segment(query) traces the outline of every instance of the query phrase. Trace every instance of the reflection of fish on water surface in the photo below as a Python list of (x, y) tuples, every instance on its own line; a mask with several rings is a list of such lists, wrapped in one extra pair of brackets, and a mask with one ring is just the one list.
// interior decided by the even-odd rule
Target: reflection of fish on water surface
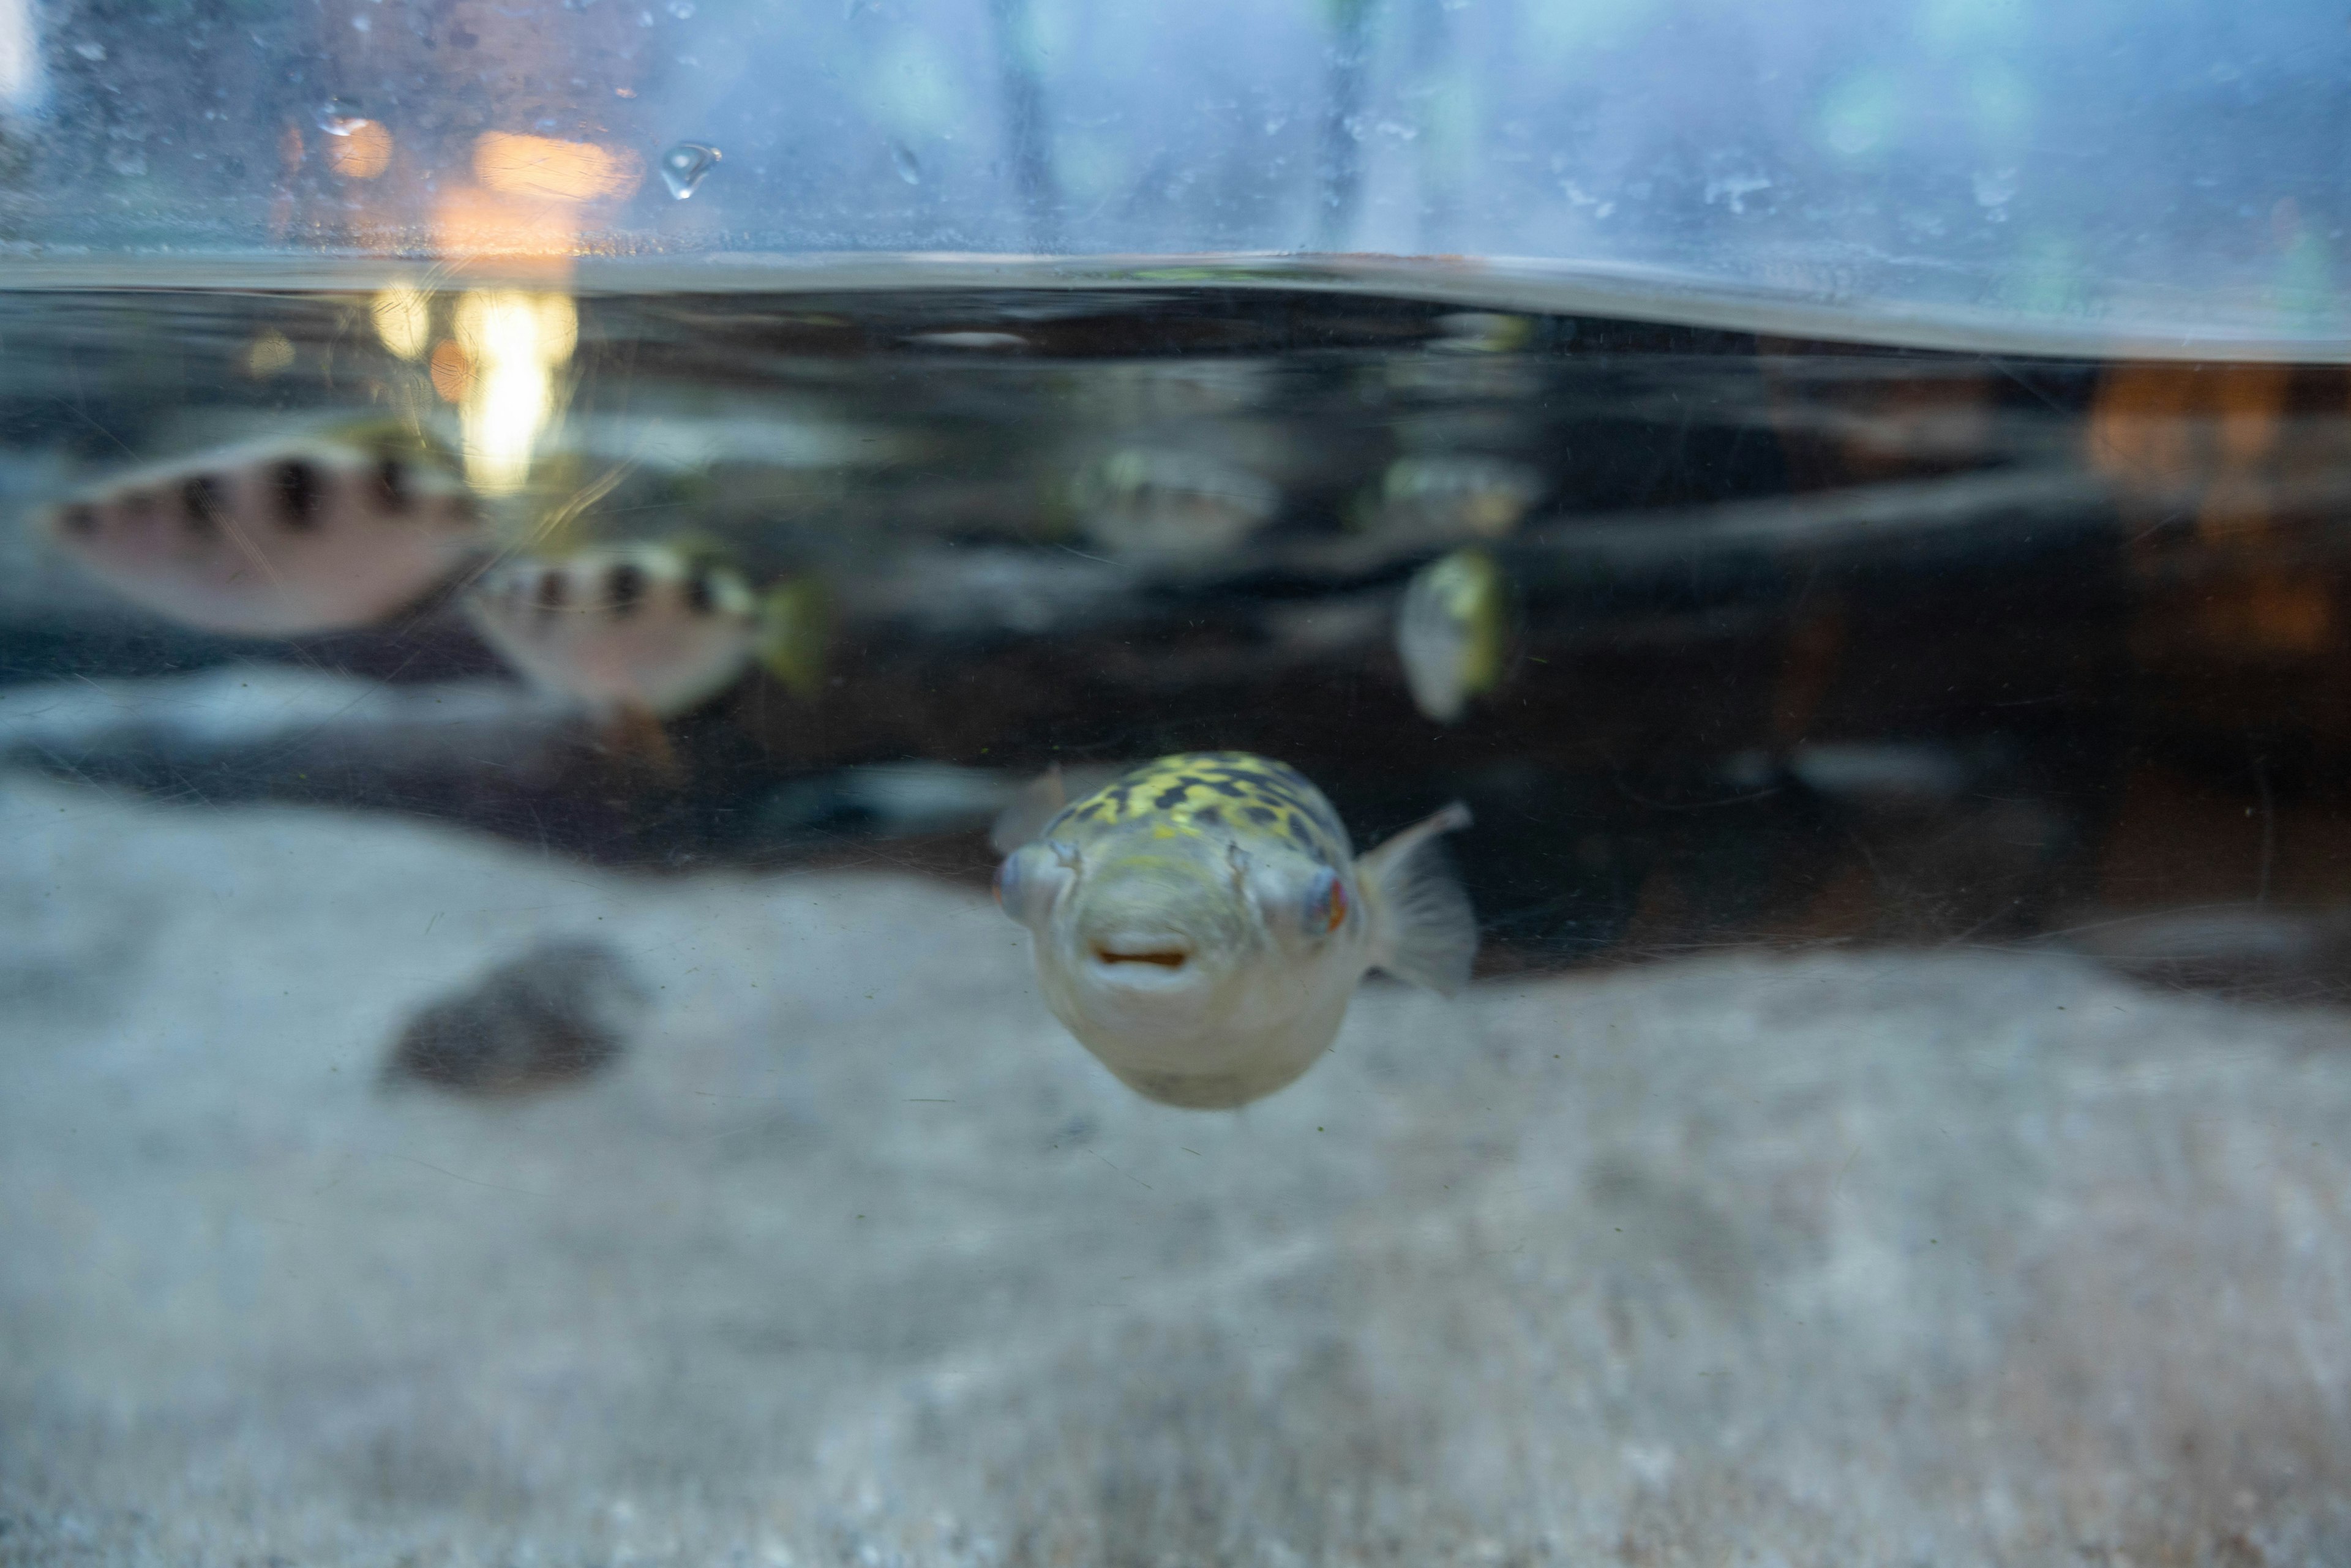
[(1288, 766), (1242, 752), (1171, 755), (1127, 773), (1035, 826), (1008, 811), (997, 838), (1008, 852), (996, 883), (1001, 906), (1034, 934), (1037, 968), (1049, 1006), (1085, 1047), (1137, 1092), (1168, 1104), (1206, 1109), (1234, 1107), (1273, 1092), (1301, 1076), (1332, 1041), (1361, 977), (1372, 967), (1449, 995), (1466, 985), (1478, 938), (1469, 904), (1433, 848), (1437, 835), (1468, 825), (1468, 812), (1457, 803), (1354, 858), (1344, 829), (1322, 791)]
[(1274, 484), (1252, 472), (1189, 452), (1131, 448), (1118, 451), (1080, 471), (1070, 489), (1090, 538), (1120, 557), (1171, 564), (1210, 561), (1245, 541), (1275, 516), (1281, 499)]
[(671, 544), (632, 544), (590, 549), (556, 560), (517, 559), (491, 569), (466, 591), (463, 606), (483, 637), (528, 682), (551, 694), (578, 702), (611, 724), (642, 727), (684, 714), (723, 694), (759, 662), (803, 696), (812, 690), (820, 673), (826, 622), (821, 593), (811, 580), (789, 580), (761, 596), (737, 568), (706, 554)]
[(1384, 534), (1443, 540), (1463, 538), (1499, 538), (1511, 532), (1547, 490), (1541, 473), (1524, 464), (1482, 454), (1422, 454), (1398, 458), (1384, 473), (1377, 497), (1365, 511), (1369, 525)]
[(181, 624), (228, 635), (286, 636), (371, 625), (411, 605), (447, 577), (486, 541), (473, 496), (444, 458), (413, 432), (389, 423), (326, 433), (308, 439), (256, 441), (126, 473), (49, 509), (41, 522), (59, 549), (123, 597)]

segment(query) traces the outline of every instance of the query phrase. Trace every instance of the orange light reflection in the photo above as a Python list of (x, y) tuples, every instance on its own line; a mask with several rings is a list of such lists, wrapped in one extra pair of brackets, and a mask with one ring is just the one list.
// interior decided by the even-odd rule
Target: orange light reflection
[(326, 138), (324, 149), (330, 172), (342, 178), (371, 181), (381, 175), (390, 165), (394, 147), (393, 137), (381, 124), (371, 120), (360, 120), (344, 136)]
[(578, 209), (569, 204), (502, 196), (471, 184), (444, 190), (435, 201), (433, 225), (439, 249), (454, 257), (548, 258), (560, 263), (553, 270), (565, 270), (579, 241), (580, 226)]
[(635, 191), (643, 177), (642, 162), (632, 152), (609, 150), (595, 144), (492, 131), (476, 139), (474, 155), (474, 172), (483, 186), (507, 195), (570, 203), (624, 197)]

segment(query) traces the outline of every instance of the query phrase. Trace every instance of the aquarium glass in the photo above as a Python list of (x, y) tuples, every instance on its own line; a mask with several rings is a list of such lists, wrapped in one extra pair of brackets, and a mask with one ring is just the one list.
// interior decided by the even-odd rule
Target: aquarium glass
[(2038, 1564), (2319, 1568), (2351, 1559), (2351, 344), (2340, 305), (2351, 18), (2312, 5), (1533, 0), (0, 0), (0, 1565), (428, 1568)]

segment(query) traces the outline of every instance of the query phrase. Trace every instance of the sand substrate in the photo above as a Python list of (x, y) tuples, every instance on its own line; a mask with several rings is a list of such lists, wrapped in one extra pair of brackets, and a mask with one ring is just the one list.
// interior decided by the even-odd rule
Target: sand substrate
[[(896, 872), (637, 880), (393, 817), (144, 802), (19, 779), (0, 803), (0, 1563), (210, 1565), (1853, 1563), (2340, 1564), (2351, 1557), (2351, 1031), (2336, 1014), (2239, 1009), (2135, 988), (2072, 960), (1974, 953), (1739, 956), (1479, 988), (1458, 1004), (1369, 985), (1331, 1057), (1297, 1087), (1238, 1114), (1167, 1111), (1123, 1091), (1043, 1013), (1019, 934), (983, 898)], [(608, 1070), (546, 1092), (485, 1097), (381, 1080), (385, 1056), (416, 1011), (541, 941), (605, 943), (654, 998), (643, 1028)]]

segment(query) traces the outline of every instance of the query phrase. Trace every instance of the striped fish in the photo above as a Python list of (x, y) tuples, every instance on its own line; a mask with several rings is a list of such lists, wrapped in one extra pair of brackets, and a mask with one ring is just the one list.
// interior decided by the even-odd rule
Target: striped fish
[(400, 427), (374, 424), (295, 441), (256, 441), (120, 475), (46, 511), (39, 526), (58, 549), (125, 599), (181, 624), (225, 634), (282, 637), (375, 624), (415, 602), (482, 549), (486, 534), (471, 492), (440, 453)]
[(813, 687), (820, 669), (823, 609), (808, 581), (792, 580), (761, 597), (737, 569), (706, 554), (664, 543), (632, 543), (588, 549), (559, 559), (513, 559), (485, 572), (464, 596), (466, 614), (486, 641), (530, 683), (609, 716), (630, 716), (663, 720), (688, 712), (724, 693), (760, 662), (803, 693)]

